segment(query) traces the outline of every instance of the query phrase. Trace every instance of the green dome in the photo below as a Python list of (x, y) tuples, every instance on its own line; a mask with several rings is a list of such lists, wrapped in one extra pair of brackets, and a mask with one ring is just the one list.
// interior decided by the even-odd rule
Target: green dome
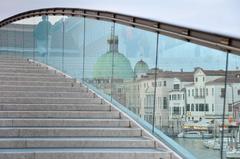
[[(114, 71), (114, 79), (120, 79), (129, 80), (133, 79), (134, 75), (129, 60), (122, 54), (116, 51), (115, 53), (114, 51), (114, 68), (113, 73)], [(112, 76), (112, 68), (113, 52), (111, 51), (104, 54), (99, 58), (94, 66), (93, 74), (93, 78), (96, 79), (110, 79)]]
[(134, 71), (135, 75), (145, 73), (147, 73), (149, 69), (148, 65), (142, 60), (141, 60), (137, 62), (134, 68)]

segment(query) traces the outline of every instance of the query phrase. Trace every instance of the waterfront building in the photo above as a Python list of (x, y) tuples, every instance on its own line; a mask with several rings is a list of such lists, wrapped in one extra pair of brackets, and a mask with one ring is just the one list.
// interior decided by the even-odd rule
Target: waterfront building
[[(190, 84), (185, 86), (186, 90), (186, 114), (187, 120), (196, 120), (198, 121), (209, 116), (213, 116), (217, 117), (222, 115), (223, 111), (224, 95), (225, 92), (224, 87), (225, 75), (224, 71), (220, 70), (204, 70), (201, 68), (196, 68), (194, 72), (194, 82)], [(232, 115), (232, 107), (235, 102), (240, 100), (240, 81), (238, 75), (240, 71), (229, 71), (229, 77), (227, 81), (226, 107), (225, 108), (226, 115)]]

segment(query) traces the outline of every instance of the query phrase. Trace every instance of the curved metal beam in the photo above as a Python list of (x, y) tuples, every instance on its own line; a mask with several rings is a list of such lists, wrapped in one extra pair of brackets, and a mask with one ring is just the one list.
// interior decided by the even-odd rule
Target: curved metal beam
[(122, 24), (140, 28), (146, 30), (168, 36), (185, 41), (190, 42), (209, 47), (220, 50), (226, 52), (234, 53), (235, 54), (240, 55), (240, 39), (236, 39), (229, 37), (219, 35), (200, 31), (189, 28), (185, 28), (156, 21), (121, 14), (110, 12), (94, 10), (81, 9), (77, 8), (48, 8), (44, 9), (41, 9), (24, 12), (8, 18), (0, 22), (0, 27), (2, 27), (13, 22), (23, 19), (37, 16), (48, 15), (57, 15), (76, 16), (80, 16), (102, 20), (107, 21), (111, 21)]

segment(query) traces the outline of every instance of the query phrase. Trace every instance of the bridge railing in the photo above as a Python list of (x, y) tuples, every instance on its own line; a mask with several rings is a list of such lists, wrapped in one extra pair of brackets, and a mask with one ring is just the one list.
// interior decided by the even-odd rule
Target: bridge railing
[[(24, 19), (0, 28), (0, 50), (1, 54), (21, 56), (39, 61), (54, 67), (72, 76), (80, 81), (128, 114), (180, 155), (184, 158), (193, 158), (197, 156), (205, 155), (198, 149), (204, 145), (201, 140), (190, 139), (188, 140), (176, 138), (178, 134), (185, 130), (183, 127), (190, 123), (207, 121), (205, 126), (215, 128), (208, 133), (217, 132), (216, 137), (221, 136), (218, 129), (223, 121), (226, 125), (231, 124), (224, 119), (233, 114), (230, 107), (235, 101), (239, 101), (240, 95), (240, 57), (236, 55), (180, 40), (157, 33), (118, 23), (82, 17), (60, 16), (47, 16), (45, 15)], [(196, 99), (195, 96), (201, 96), (205, 98)], [(206, 154), (212, 151), (206, 149)], [(214, 116), (209, 120), (209, 115)], [(221, 118), (215, 116), (221, 114)], [(220, 153), (214, 153), (217, 157)], [(176, 112), (179, 117), (175, 117)]]

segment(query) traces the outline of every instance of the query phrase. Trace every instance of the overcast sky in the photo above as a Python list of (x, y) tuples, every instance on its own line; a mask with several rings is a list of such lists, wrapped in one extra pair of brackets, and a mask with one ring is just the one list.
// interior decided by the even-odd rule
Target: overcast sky
[(3, 2), (0, 7), (0, 21), (10, 16), (12, 16), (21, 12), (37, 9), (46, 8), (56, 7), (79, 8), (93, 9), (110, 11), (147, 18), (181, 26), (184, 26), (204, 31), (235, 37), (240, 39), (240, 0), (8, 0)]

